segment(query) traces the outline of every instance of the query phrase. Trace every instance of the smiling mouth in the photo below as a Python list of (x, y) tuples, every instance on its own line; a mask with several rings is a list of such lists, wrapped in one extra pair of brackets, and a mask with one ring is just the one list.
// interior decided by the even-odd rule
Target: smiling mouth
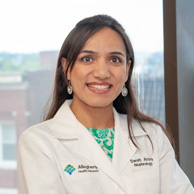
[(107, 90), (111, 88), (113, 86), (111, 85), (95, 85), (87, 84), (88, 87), (92, 89), (101, 90)]

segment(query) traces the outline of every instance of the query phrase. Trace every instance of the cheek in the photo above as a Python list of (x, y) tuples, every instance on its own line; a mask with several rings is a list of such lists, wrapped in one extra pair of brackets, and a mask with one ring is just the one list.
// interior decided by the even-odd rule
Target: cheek
[(126, 68), (125, 70), (124, 68), (119, 71), (116, 71), (115, 74), (117, 78), (120, 83), (120, 84), (124, 84), (126, 80), (127, 76)]
[(79, 90), (83, 90), (85, 86), (88, 75), (88, 72), (83, 68), (74, 67), (76, 68), (72, 69), (71, 76), (71, 84), (74, 91), (77, 90), (75, 91)]
[(83, 80), (83, 79), (85, 76), (84, 70), (83, 72), (82, 69), (78, 68), (75, 67), (75, 69), (74, 67), (71, 73), (71, 80), (72, 82), (78, 80)]

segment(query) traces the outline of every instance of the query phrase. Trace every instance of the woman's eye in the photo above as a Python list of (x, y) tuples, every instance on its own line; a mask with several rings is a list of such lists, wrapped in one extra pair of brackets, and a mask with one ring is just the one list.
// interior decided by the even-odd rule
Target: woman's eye
[(121, 60), (117, 57), (112, 57), (110, 61), (114, 63), (121, 63)]
[(88, 62), (91, 62), (93, 60), (92, 57), (88, 56), (84, 57), (83, 56), (82, 61)]

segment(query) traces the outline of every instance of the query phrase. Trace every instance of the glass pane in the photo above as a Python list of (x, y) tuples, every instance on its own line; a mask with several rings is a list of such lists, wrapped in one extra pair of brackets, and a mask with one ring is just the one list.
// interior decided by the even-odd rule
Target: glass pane
[(136, 72), (136, 76), (135, 78), (137, 83), (138, 91), (138, 95), (140, 110), (146, 114), (158, 120), (164, 124), (165, 124), (165, 111), (164, 90), (164, 76), (163, 55), (163, 50), (159, 51), (157, 51), (151, 52), (143, 55), (138, 55), (138, 51), (137, 53), (138, 59), (137, 58)]
[[(162, 79), (156, 79), (152, 80), (143, 80), (143, 81), (142, 85), (140, 82), (140, 98), (142, 101), (140, 105), (142, 111), (146, 114), (157, 119), (158, 120), (164, 123), (165, 119), (165, 113), (164, 94), (164, 80)], [(143, 87), (145, 88), (142, 88)]]
[(16, 159), (16, 145), (14, 144), (3, 144), (3, 158), (6, 162), (6, 160), (10, 161), (11, 160), (15, 161)]
[[(149, 47), (147, 48), (138, 49), (135, 51), (136, 57), (135, 73), (134, 77), (135, 81), (135, 86), (137, 90), (137, 97), (139, 104), (140, 110), (144, 113), (154, 118), (164, 124), (165, 124), (165, 111), (164, 88), (164, 71), (163, 48), (163, 44), (162, 46), (163, 38), (162, 29), (157, 35), (149, 39)], [(157, 28), (152, 28), (154, 34), (162, 28), (162, 7), (158, 8), (157, 19), (158, 25), (157, 23)], [(150, 25), (153, 24), (153, 19), (152, 22), (150, 20)]]
[(14, 143), (16, 142), (16, 138), (15, 129), (13, 124), (5, 123), (3, 124), (2, 125), (2, 138), (4, 143)]

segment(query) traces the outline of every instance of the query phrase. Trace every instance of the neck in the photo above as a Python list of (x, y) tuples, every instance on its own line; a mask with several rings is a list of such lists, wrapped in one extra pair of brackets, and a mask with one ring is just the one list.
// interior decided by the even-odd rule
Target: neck
[(113, 106), (112, 104), (106, 107), (91, 107), (85, 104), (86, 103), (76, 104), (73, 100), (71, 107), (71, 109), (74, 114), (79, 122), (83, 124), (86, 128), (94, 128), (99, 129), (106, 128), (110, 128), (114, 127), (114, 119), (113, 110)]

